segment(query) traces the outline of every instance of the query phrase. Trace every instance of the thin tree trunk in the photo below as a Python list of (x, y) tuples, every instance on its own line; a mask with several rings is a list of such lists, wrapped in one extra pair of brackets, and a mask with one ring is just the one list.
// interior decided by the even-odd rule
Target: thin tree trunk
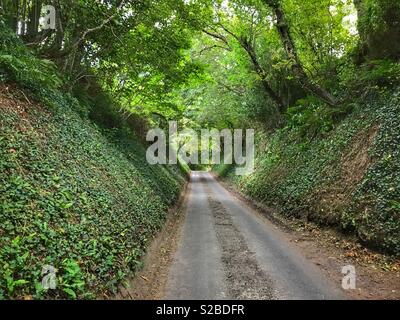
[[(260, 78), (264, 89), (271, 99), (277, 104), (278, 110), (282, 115), (286, 111), (286, 106), (283, 100), (279, 94), (275, 92), (271, 85), (266, 77), (266, 73), (260, 63), (257, 57), (254, 47), (251, 43), (251, 41), (244, 37), (240, 37), (231, 31), (221, 24), (220, 25), (223, 30), (229, 34), (236, 39), (240, 45), (246, 52), (249, 56), (254, 67), (255, 71)], [(228, 43), (226, 39), (223, 36), (214, 34), (207, 32), (206, 33), (226, 43)]]
[(15, 2), (15, 8), (14, 6), (15, 12), (15, 17), (13, 17), (14, 29), (17, 34), (19, 31), (19, 24), (20, 8), (20, 4), (19, 0), (18, 0), (16, 1)]
[(26, 33), (27, 18), (26, 14), (27, 10), (27, 1), (25, 0), (23, 0), (21, 12), (21, 35), (25, 35)]
[(280, 113), (284, 113), (286, 109), (286, 107), (283, 101), (279, 95), (272, 89), (272, 87), (266, 77), (266, 73), (263, 69), (259, 62), (253, 46), (250, 43), (250, 42), (245, 39), (241, 39), (240, 42), (242, 46), (245, 50), (249, 56), (251, 60), (256, 72), (261, 79), (262, 84), (266, 92), (277, 105)]
[(305, 71), (299, 58), (295, 44), (291, 36), (289, 26), (287, 22), (286, 17), (282, 8), (279, 0), (263, 0), (273, 11), (276, 16), (277, 21), (276, 26), (278, 32), (286, 53), (288, 57), (292, 62), (292, 71), (300, 83), (303, 88), (307, 91), (320, 98), (329, 105), (333, 107), (337, 105), (337, 102), (334, 96), (329, 93), (328, 91), (316, 84), (311, 81)]
[(35, 39), (38, 33), (40, 15), (41, 11), (41, 0), (32, 0), (33, 2), (29, 12), (28, 33), (30, 39)]

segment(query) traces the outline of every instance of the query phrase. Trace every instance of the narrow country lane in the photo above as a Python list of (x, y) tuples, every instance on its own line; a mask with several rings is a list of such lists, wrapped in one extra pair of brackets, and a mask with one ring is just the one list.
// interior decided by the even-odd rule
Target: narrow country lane
[(274, 225), (261, 218), (246, 204), (239, 200), (222, 186), (211, 174), (204, 172), (192, 172), (186, 216), (177, 250), (169, 274), (165, 298), (170, 299), (331, 299), (342, 299), (343, 295), (337, 284), (332, 283), (324, 278), (320, 270), (303, 256)]

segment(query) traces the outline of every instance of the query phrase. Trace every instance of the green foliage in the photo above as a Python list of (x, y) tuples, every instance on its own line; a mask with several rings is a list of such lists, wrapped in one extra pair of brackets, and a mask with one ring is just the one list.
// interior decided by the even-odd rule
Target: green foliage
[(365, 84), (372, 85), (379, 85), (380, 87), (387, 86), (393, 86), (400, 83), (400, 64), (389, 60), (374, 60), (363, 66), (361, 73), (360, 81)]
[(314, 137), (318, 134), (323, 134), (332, 130), (334, 126), (334, 118), (333, 116), (336, 111), (323, 105), (313, 97), (309, 97), (306, 99), (298, 100), (296, 106), (287, 109), (287, 119), (288, 117), (287, 126), (292, 129), (298, 130), (300, 136), (305, 137), (305, 136)]
[(76, 299), (78, 295), (84, 291), (85, 284), (84, 279), (84, 275), (81, 270), (77, 262), (71, 259), (65, 259), (62, 263), (62, 268), (63, 274), (60, 278), (59, 284), (62, 288), (63, 291), (67, 294), (69, 298)]
[[(97, 125), (89, 115), (103, 98), (103, 114), (107, 112), (107, 103), (112, 103), (105, 94), (97, 91), (92, 98), (88, 93), (79, 95), (80, 101), (70, 95), (56, 90), (57, 84), (47, 85), (46, 78), (36, 82), (37, 68), (42, 63), (17, 41), (14, 45), (17, 59), (24, 62), (20, 65), (12, 58), (5, 58), (3, 73), (6, 79), (15, 81), (23, 88), (30, 88), (37, 102), (30, 97), (30, 104), (15, 84), (6, 84), (11, 90), (5, 90), (6, 85), (2, 84), (2, 101), (0, 119), (0, 298), (69, 298), (73, 299), (92, 298), (107, 292), (113, 292), (121, 281), (141, 267), (140, 260), (149, 240), (162, 225), (167, 209), (176, 201), (185, 178), (177, 166), (150, 166), (146, 161), (145, 148), (122, 117), (116, 117), (112, 125)], [(41, 284), (42, 276), (41, 272), (45, 264), (57, 268), (57, 290), (44, 290)], [(52, 66), (39, 71), (51, 74)], [(109, 113), (114, 114), (113, 106), (109, 105)], [(1, 53), (10, 49), (2, 46)]]
[(218, 164), (220, 165), (214, 165), (212, 169), (217, 175), (221, 177), (225, 177), (229, 175), (234, 168), (234, 165), (222, 164)]
[(391, 26), (387, 24), (395, 22), (396, 18), (400, 18), (395, 14), (399, 14), (400, 6), (398, 2), (394, 0), (363, 0), (363, 13), (360, 19), (359, 23), (362, 30), (372, 33), (384, 33)]
[[(308, 131), (315, 118), (307, 108), (296, 115), (291, 113), (291, 120), (288, 126), (272, 134), (263, 134), (259, 132), (257, 138), (256, 170), (252, 175), (245, 177), (238, 177), (228, 170), (222, 170), (221, 175), (226, 175), (246, 193), (254, 198), (267, 204), (279, 208), (281, 213), (288, 216), (305, 217), (323, 224), (330, 224), (355, 233), (366, 244), (396, 255), (400, 254), (400, 213), (398, 203), (400, 188), (400, 169), (398, 159), (400, 151), (400, 136), (398, 130), (400, 123), (400, 93), (396, 90), (384, 94), (378, 97), (373, 93), (356, 100), (353, 112), (331, 130), (310, 140), (308, 135), (303, 135), (304, 130)], [(360, 148), (367, 148), (370, 159), (367, 170), (361, 173), (361, 180), (352, 180), (362, 165), (354, 159), (362, 152)], [(374, 125), (379, 127), (378, 133), (371, 144), (365, 135)], [(352, 167), (352, 160), (356, 161)]]
[[(188, 82), (193, 78), (197, 78), (202, 72), (201, 67), (190, 59), (189, 51), (194, 27), (200, 19), (202, 12), (198, 12), (198, 17), (192, 17), (189, 21), (187, 15), (197, 8), (202, 4), (184, 3), (180, 0), (174, 1), (148, 1), (148, 6), (142, 16), (132, 29), (120, 36), (118, 46), (107, 55), (103, 56), (101, 62), (95, 69), (95, 73), (102, 79), (101, 83), (104, 89), (112, 95), (127, 111), (145, 117), (151, 121), (155, 112), (167, 119), (181, 118), (184, 108), (177, 98), (176, 90)], [(175, 9), (179, 7), (179, 12)]]
[(400, 212), (398, 204), (398, 199), (400, 199), (400, 166), (398, 161), (400, 153), (400, 135), (398, 129), (400, 125), (400, 95), (399, 91), (395, 91), (393, 95), (385, 94), (375, 103), (369, 107), (378, 109), (373, 113), (377, 121), (380, 125), (380, 129), (375, 141), (371, 147), (370, 152), (374, 162), (366, 173), (362, 182), (358, 187), (354, 195), (355, 201), (343, 215), (343, 225), (355, 229), (362, 240), (373, 245), (378, 248), (382, 248), (388, 251), (399, 254), (400, 250)]
[[(281, 0), (299, 62), (310, 82), (329, 91), (341, 99), (337, 108), (328, 107), (318, 99), (309, 96), (296, 75), (277, 31), (271, 7), (261, 0), (203, 1), (164, 0), (125, 1), (121, 7), (114, 1), (55, 1), (59, 23), (64, 27), (48, 33), (30, 32), (17, 36), (6, 28), (5, 23), (16, 29), (18, 21), (32, 22), (28, 16), (21, 17), (22, 11), (33, 12), (33, 1), (7, 1), (4, 13), (0, 12), (0, 85), (4, 102), (0, 108), (0, 298), (94, 298), (101, 294), (113, 292), (121, 281), (141, 267), (141, 258), (149, 240), (164, 222), (166, 211), (177, 199), (189, 167), (181, 162), (178, 166), (148, 166), (144, 147), (139, 140), (149, 123), (164, 126), (168, 119), (177, 119), (183, 127), (204, 128), (257, 128), (256, 172), (246, 177), (234, 176), (234, 165), (219, 165), (213, 169), (222, 176), (227, 176), (252, 197), (281, 209), (283, 214), (310, 219), (355, 233), (365, 243), (395, 254), (400, 254), (400, 212), (399, 121), (400, 109), (398, 49), (399, 5), (397, 0), (363, 0), (358, 28), (361, 48), (354, 48), (359, 40), (348, 18), (356, 13), (351, 0)], [(45, 290), (41, 284), (43, 265), (53, 265), (57, 270), (57, 290)], [(350, 162), (364, 146), (370, 153), (362, 153), (369, 165), (359, 178), (350, 176), (359, 168)], [(375, 126), (379, 128), (373, 144), (362, 138)], [(356, 65), (350, 58), (356, 50), (361, 51), (363, 64)], [(28, 101), (23, 92), (30, 92), (34, 99)], [(131, 114), (146, 117), (146, 122)], [(60, 92), (69, 87), (70, 93)], [(31, 51), (23, 43), (30, 43)]]
[[(105, 290), (113, 290), (118, 282), (141, 265), (139, 261), (147, 242), (163, 222), (166, 210), (175, 200), (179, 192), (183, 178), (177, 179), (179, 169), (150, 167), (145, 161), (145, 150), (129, 131), (115, 130), (105, 134), (77, 114), (65, 100), (51, 113), (35, 106), (29, 108), (25, 120), (19, 114), (2, 109), (1, 116), (1, 202), (0, 263), (2, 272), (6, 277), (0, 283), (5, 297), (20, 297), (29, 293), (43, 298), (36, 285), (41, 280), (40, 271), (43, 264), (51, 264), (63, 272), (61, 286), (54, 297), (85, 297), (84, 293), (99, 293)], [(69, 258), (78, 261), (86, 284), (81, 285), (79, 273), (71, 263), (66, 264)], [(24, 126), (24, 120), (29, 124)]]
[[(360, 66), (356, 66), (352, 64), (348, 64), (341, 74), (341, 83), (342, 91), (351, 93), (357, 91), (373, 91), (377, 92), (396, 87), (400, 82), (400, 64), (386, 59), (384, 60), (375, 60), (364, 63)], [(349, 93), (349, 99), (353, 98)]]
[(284, 9), (288, 16), (301, 59), (307, 70), (315, 81), (319, 81), (330, 86), (335, 86), (337, 73), (336, 69), (339, 63), (342, 55), (354, 49), (357, 39), (356, 35), (350, 31), (355, 27), (349, 23), (348, 16), (355, 13), (352, 4), (353, 0), (325, 0), (315, 1), (293, 0), (283, 0)]
[(55, 64), (48, 60), (38, 59), (34, 56), (34, 54), (27, 50), (23, 43), (16, 35), (6, 28), (0, 28), (0, 82), (11, 81), (17, 82), (22, 87), (35, 91), (37, 91), (43, 88), (50, 88), (54, 89), (59, 88), (62, 84), (61, 78), (56, 70)]
[(358, 29), (360, 36), (360, 43), (358, 49), (361, 61), (370, 60), (384, 59), (386, 58), (399, 61), (400, 57), (400, 26), (398, 22), (400, 19), (400, 3), (396, 0), (366, 0), (362, 1), (355, 1), (358, 13)]

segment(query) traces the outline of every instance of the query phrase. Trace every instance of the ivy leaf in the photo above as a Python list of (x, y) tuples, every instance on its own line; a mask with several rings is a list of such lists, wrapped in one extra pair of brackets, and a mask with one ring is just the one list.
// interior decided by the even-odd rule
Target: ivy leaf
[(69, 288), (64, 288), (63, 291), (68, 294), (69, 297), (73, 299), (76, 299), (77, 297), (76, 293), (74, 292), (75, 291)]

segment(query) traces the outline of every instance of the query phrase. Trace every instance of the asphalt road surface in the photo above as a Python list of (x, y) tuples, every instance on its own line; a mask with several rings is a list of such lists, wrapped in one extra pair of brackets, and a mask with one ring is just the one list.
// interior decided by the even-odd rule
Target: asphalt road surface
[(288, 240), (284, 233), (276, 228), (272, 223), (263, 219), (246, 204), (239, 200), (227, 190), (208, 172), (193, 172), (189, 189), (186, 215), (177, 251), (174, 257), (167, 282), (166, 299), (192, 299), (196, 300), (211, 299), (255, 299), (259, 300), (274, 299), (342, 299), (343, 295), (337, 285), (326, 279), (318, 268), (304, 257)]

